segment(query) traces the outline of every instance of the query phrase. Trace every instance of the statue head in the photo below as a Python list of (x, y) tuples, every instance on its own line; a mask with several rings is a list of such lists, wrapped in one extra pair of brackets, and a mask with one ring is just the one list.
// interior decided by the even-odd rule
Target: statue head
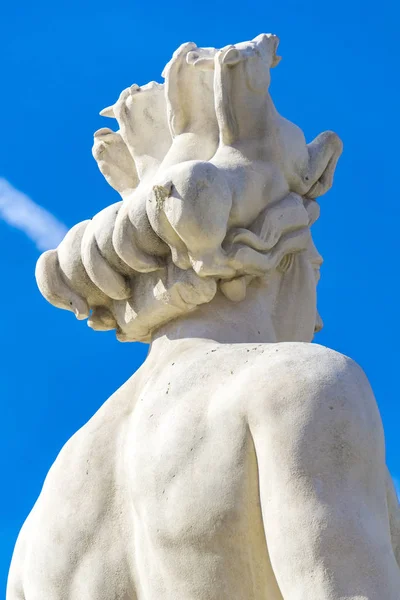
[[(106, 116), (117, 116), (122, 133), (104, 129), (95, 134), (94, 155), (106, 179), (121, 194), (123, 201), (106, 208), (91, 220), (75, 225), (56, 250), (45, 252), (38, 261), (36, 275), (40, 290), (47, 300), (58, 307), (72, 311), (80, 319), (88, 318), (88, 325), (96, 330), (115, 330), (120, 341), (150, 341), (157, 330), (178, 318), (182, 318), (221, 299), (240, 308), (257, 293), (269, 292), (267, 308), (278, 341), (310, 341), (314, 331), (322, 327), (316, 308), (316, 289), (321, 259), (312, 242), (311, 227), (320, 214), (317, 202), (285, 183), (279, 152), (259, 153), (261, 137), (254, 141), (256, 156), (225, 140), (219, 119), (219, 148), (212, 159), (191, 160), (194, 144), (202, 149), (207, 128), (192, 127), (188, 137), (184, 137), (187, 118), (193, 123), (193, 109), (198, 110), (201, 124), (201, 103), (211, 104), (210, 98), (198, 98), (203, 93), (217, 96), (221, 88), (220, 75), (225, 68), (237, 83), (225, 87), (224, 93), (235, 94), (235, 85), (245, 81), (248, 95), (258, 98), (269, 86), (269, 71), (280, 61), (276, 54), (278, 37), (264, 33), (253, 40), (218, 50), (198, 47), (192, 43), (182, 44), (164, 70), (166, 85), (133, 86), (123, 93), (123, 100), (104, 112)], [(173, 151), (176, 138), (181, 136), (177, 162), (163, 167), (163, 156), (156, 156), (160, 162), (158, 170), (142, 179), (132, 147), (145, 149), (150, 140), (157, 141), (158, 121), (150, 116), (154, 114), (168, 115), (172, 136), (172, 147), (169, 137), (164, 152)], [(268, 177), (282, 177), (283, 183), (271, 197), (265, 190), (272, 189)], [(192, 103), (179, 87), (179, 83), (190, 88)], [(253, 138), (246, 138), (245, 148), (251, 148)], [(299, 150), (307, 157), (308, 151), (305, 145)], [(144, 114), (145, 123), (135, 123)], [(140, 135), (148, 136), (142, 145)], [(214, 124), (208, 135), (215, 135)], [(276, 133), (277, 123), (270, 125)]]
[(165, 67), (162, 74), (165, 80), (165, 90), (167, 111), (172, 137), (190, 131), (196, 131), (205, 136), (206, 134), (213, 135), (217, 132), (216, 118), (214, 108), (213, 85), (213, 73), (209, 69), (199, 68), (199, 65), (212, 63), (216, 52), (216, 48), (199, 48), (193, 41), (181, 45), (174, 53), (172, 58)]
[(221, 68), (230, 69), (236, 68), (236, 70), (242, 71), (242, 76), (249, 89), (262, 92), (269, 88), (270, 78), (270, 69), (275, 67), (280, 62), (281, 58), (277, 56), (276, 52), (279, 42), (279, 38), (272, 34), (261, 34), (252, 40), (223, 48), (219, 52), (216, 60), (221, 66)]

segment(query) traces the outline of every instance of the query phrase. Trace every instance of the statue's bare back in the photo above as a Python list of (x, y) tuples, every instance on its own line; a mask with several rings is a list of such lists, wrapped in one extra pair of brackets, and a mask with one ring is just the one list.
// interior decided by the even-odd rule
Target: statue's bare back
[[(46, 598), (101, 600), (144, 598), (199, 599), (278, 600), (282, 598), (270, 559), (283, 551), (290, 555), (291, 529), (319, 519), (317, 514), (308, 514), (312, 504), (312, 464), (307, 456), (308, 473), (302, 482), (300, 447), (305, 443), (310, 454), (315, 456), (321, 497), (315, 500), (316, 506), (323, 501), (324, 487), (338, 485), (337, 480), (331, 483), (333, 467), (338, 478), (351, 477), (351, 470), (367, 468), (362, 485), (376, 486), (376, 515), (384, 520), (386, 500), (382, 429), (374, 398), (345, 396), (346, 380), (339, 394), (327, 390), (338, 385), (321, 383), (318, 364), (325, 378), (348, 377), (348, 385), (368, 392), (368, 382), (353, 361), (323, 347), (306, 344), (218, 344), (208, 341), (174, 343), (164, 365), (155, 365), (151, 355), (143, 366), (66, 445), (49, 474), (40, 497), (21, 534), (20, 545), (27, 582), (26, 598), (35, 598), (35, 588)], [(337, 489), (337, 509), (343, 511), (346, 501), (365, 503), (355, 478), (349, 499)], [(307, 394), (310, 387), (320, 392), (322, 384), (327, 392), (316, 411), (315, 394)], [(29, 530), (41, 523), (41, 535), (32, 543)], [(365, 464), (350, 459), (353, 449), (362, 454)], [(297, 489), (297, 495), (285, 506), (290, 488)], [(358, 440), (368, 433), (368, 444), (361, 448)], [(302, 487), (310, 506), (302, 507)], [(285, 572), (278, 569), (277, 574), (285, 585)], [(313, 544), (304, 534), (304, 548)], [(280, 483), (284, 475), (286, 490)]]

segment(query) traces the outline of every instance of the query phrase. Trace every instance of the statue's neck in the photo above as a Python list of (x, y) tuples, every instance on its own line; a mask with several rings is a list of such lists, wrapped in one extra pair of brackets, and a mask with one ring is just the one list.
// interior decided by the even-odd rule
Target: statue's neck
[(206, 341), (231, 344), (246, 343), (312, 342), (317, 318), (316, 305), (316, 292), (315, 275), (307, 255), (303, 252), (296, 255), (287, 271), (283, 274), (276, 270), (269, 272), (267, 278), (253, 280), (247, 287), (246, 298), (239, 302), (230, 301), (219, 291), (211, 302), (201, 305), (193, 312), (174, 320), (157, 330), (153, 335), (150, 353), (155, 360), (162, 354), (168, 355), (183, 347)]
[(240, 302), (233, 302), (229, 300), (219, 292), (210, 303), (199, 306), (194, 312), (177, 319), (159, 329), (155, 334), (151, 346), (151, 351), (153, 355), (164, 350), (166, 345), (174, 346), (178, 340), (187, 343), (197, 340), (207, 340), (222, 343), (265, 343), (277, 341), (272, 321), (272, 313), (275, 295), (273, 282), (261, 282), (257, 281), (250, 284), (247, 289), (246, 299)]
[(261, 138), (264, 139), (266, 135), (270, 136), (274, 131), (276, 120), (277, 111), (270, 95), (267, 93), (265, 94), (255, 95), (255, 101), (253, 104), (248, 101), (244, 106), (245, 115), (241, 114), (238, 119), (238, 127), (239, 139), (247, 139), (256, 140)]
[(242, 90), (234, 96), (234, 101), (230, 93), (228, 98), (222, 94), (222, 101), (217, 108), (217, 113), (219, 117), (219, 124), (222, 135), (222, 143), (230, 145), (236, 145), (242, 142), (250, 142), (254, 144), (257, 140), (264, 141), (267, 135), (269, 137), (274, 136), (277, 112), (269, 93), (261, 94), (256, 94), (252, 97), (248, 97)]

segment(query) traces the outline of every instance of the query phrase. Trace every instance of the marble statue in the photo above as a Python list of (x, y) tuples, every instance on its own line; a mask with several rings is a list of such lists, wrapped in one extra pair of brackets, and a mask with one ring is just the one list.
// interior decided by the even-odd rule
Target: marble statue
[(71, 229), (57, 249), (45, 252), (38, 261), (36, 275), (40, 291), (50, 303), (73, 312), (95, 330), (115, 330), (118, 340), (150, 342), (150, 351), (144, 364), (65, 445), (46, 478), (43, 489), (18, 538), (10, 571), (7, 600), (400, 600), (400, 512), (393, 484), (385, 464), (384, 434), (375, 398), (362, 369), (346, 356), (310, 342), (322, 325), (316, 306), (316, 290), (322, 259), (312, 241), (311, 228), (319, 215), (318, 198), (330, 189), (343, 144), (335, 132), (324, 132), (308, 145), (301, 130), (278, 114), (269, 93), (270, 72), (278, 63), (276, 35), (262, 34), (252, 40), (218, 49), (182, 44), (164, 69), (165, 84), (133, 85), (100, 114), (117, 120), (117, 132), (105, 127), (94, 134), (93, 154), (105, 179), (120, 195), (119, 201)]

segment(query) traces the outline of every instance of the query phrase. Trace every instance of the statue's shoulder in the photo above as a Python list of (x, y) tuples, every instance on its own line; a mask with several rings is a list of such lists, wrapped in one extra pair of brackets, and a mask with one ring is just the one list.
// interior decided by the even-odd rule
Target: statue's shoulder
[[(131, 405), (135, 400), (135, 381), (132, 377), (104, 403), (99, 409), (65, 444), (56, 458), (47, 475), (40, 495), (35, 510), (41, 509), (51, 504), (64, 503), (85, 493), (88, 487), (98, 487), (110, 484), (113, 477), (113, 467), (118, 438), (122, 433), (124, 425), (130, 413)], [(69, 490), (67, 495), (64, 490)]]
[(323, 375), (338, 373), (348, 369), (353, 370), (362, 370), (355, 361), (343, 354), (327, 347), (318, 344), (301, 342), (282, 342), (271, 344), (262, 344), (258, 346), (258, 353), (263, 353), (268, 362), (268, 373), (271, 374), (271, 371), (293, 376), (300, 375), (307, 376), (312, 379), (317, 378)]
[[(229, 345), (226, 350), (226, 355), (231, 355), (233, 362), (240, 362), (245, 370), (250, 374), (264, 373), (268, 380), (279, 375), (293, 377), (308, 377), (313, 380), (321, 376), (326, 377), (328, 373), (332, 376), (348, 370), (362, 372), (361, 368), (349, 357), (327, 347), (313, 343), (295, 342), (280, 342), (278, 343), (238, 344)], [(241, 362), (241, 358), (246, 359)]]
[(320, 345), (307, 343), (279, 343), (277, 344), (263, 344), (259, 346), (244, 378), (247, 382), (242, 385), (253, 391), (246, 402), (246, 411), (253, 422), (263, 418), (286, 425), (290, 422), (294, 424), (304, 420), (319, 427), (322, 422), (329, 423), (329, 427), (343, 428), (343, 423), (363, 422), (366, 428), (381, 429), (379, 413), (370, 384), (362, 368), (352, 359), (336, 351)]
[(306, 388), (318, 389), (322, 386), (332, 385), (346, 381), (367, 381), (365, 374), (359, 365), (349, 357), (327, 347), (312, 343), (292, 342), (258, 345), (256, 350), (247, 352), (255, 358), (248, 363), (251, 374), (266, 385), (268, 389), (276, 390), (281, 385), (286, 391), (290, 390), (297, 393)]
[[(136, 380), (132, 378), (108, 399), (91, 419), (68, 440), (58, 455), (47, 475), (41, 492), (33, 508), (27, 518), (20, 532), (14, 553), (9, 582), (10, 590), (20, 586), (25, 577), (23, 565), (30, 564), (30, 556), (35, 555), (35, 564), (46, 564), (50, 572), (55, 574), (51, 582), (43, 581), (49, 590), (61, 572), (68, 577), (68, 573), (74, 573), (75, 561), (84, 556), (87, 548), (87, 540), (94, 540), (94, 533), (101, 522), (103, 535), (112, 537), (111, 528), (115, 526), (114, 518), (109, 515), (116, 510), (118, 500), (114, 491), (120, 488), (116, 485), (116, 449), (131, 408), (130, 399), (135, 400)], [(49, 593), (43, 597), (56, 597)], [(109, 534), (103, 534), (108, 526)]]

